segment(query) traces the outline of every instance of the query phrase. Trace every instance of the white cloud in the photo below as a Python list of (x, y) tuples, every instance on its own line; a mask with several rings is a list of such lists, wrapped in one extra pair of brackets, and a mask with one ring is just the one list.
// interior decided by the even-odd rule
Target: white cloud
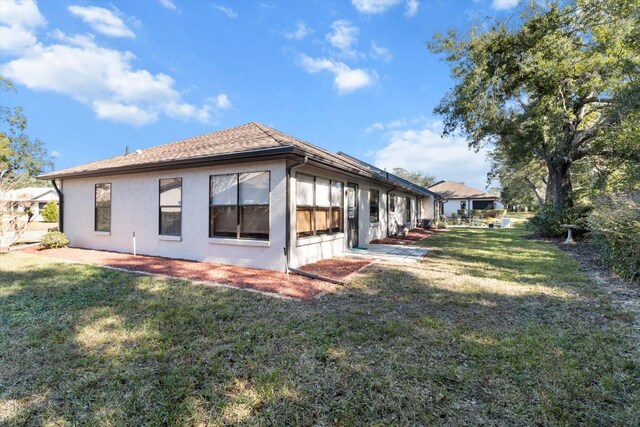
[(24, 28), (35, 28), (46, 24), (46, 20), (40, 13), (35, 2), (31, 1), (13, 0), (2, 0), (0, 3), (0, 23), (10, 25), (18, 25)]
[(419, 1), (417, 0), (407, 0), (406, 5), (406, 9), (405, 16), (410, 17), (412, 17), (416, 15), (418, 11), (419, 5)]
[(167, 9), (174, 10), (175, 10), (178, 8), (172, 0), (158, 0), (158, 1), (161, 5)]
[(374, 40), (371, 43), (370, 55), (372, 58), (381, 60), (385, 62), (390, 62), (393, 58), (393, 57), (388, 48), (377, 44)]
[(234, 10), (227, 6), (215, 5), (214, 7), (225, 14), (230, 18), (235, 18), (239, 15)]
[(358, 54), (351, 48), (357, 43), (357, 37), (359, 30), (349, 20), (336, 20), (331, 25), (332, 31), (326, 35), (327, 40), (342, 53), (350, 57), (354, 57)]
[(0, 3), (0, 51), (13, 54), (17, 54), (31, 47), (37, 43), (37, 39), (35, 35), (35, 30), (39, 27), (46, 25), (46, 20), (40, 13), (35, 2), (28, 1), (2, 0)]
[(421, 115), (416, 117), (408, 118), (402, 118), (389, 121), (385, 122), (377, 122), (365, 129), (365, 133), (370, 133), (376, 131), (382, 131), (384, 130), (389, 131), (398, 129), (404, 127), (421, 125), (422, 124), (426, 124), (427, 120), (425, 116)]
[(375, 153), (374, 162), (376, 166), (390, 170), (399, 167), (409, 170), (417, 170), (433, 175), (438, 179), (460, 181), (477, 188), (485, 188), (486, 182), (486, 175), (490, 168), (490, 162), (486, 159), (487, 150), (482, 150), (477, 153), (469, 149), (466, 140), (460, 137), (453, 136), (441, 137), (442, 126), (441, 122), (432, 122), (418, 128), (393, 131), (385, 135), (387, 144)]
[(37, 43), (22, 52), (20, 56), (0, 66), (0, 73), (13, 80), (33, 90), (50, 91), (67, 95), (91, 107), (98, 118), (136, 125), (142, 125), (157, 121), (160, 114), (182, 120), (194, 120), (209, 124), (222, 110), (230, 107), (230, 103), (226, 95), (222, 94), (212, 101), (207, 100), (203, 105), (197, 106), (186, 102), (176, 88), (174, 79), (165, 73), (154, 74), (145, 69), (136, 69), (133, 65), (136, 56), (129, 51), (124, 52), (99, 46), (92, 35), (81, 35), (69, 36), (57, 30), (50, 34), (57, 41), (49, 45)]
[(344, 94), (373, 85), (377, 78), (376, 74), (370, 71), (357, 68), (351, 68), (345, 64), (331, 59), (317, 58), (312, 58), (303, 54), (299, 56), (301, 66), (308, 72), (312, 74), (322, 71), (328, 71), (334, 75), (334, 85), (339, 94)]
[(68, 8), (70, 13), (80, 18), (92, 28), (99, 33), (112, 37), (118, 37), (135, 38), (135, 34), (130, 30), (122, 20), (109, 10), (104, 8), (93, 6), (83, 6), (73, 5)]
[(515, 8), (519, 4), (520, 0), (493, 0), (491, 6), (493, 9), (500, 10), (507, 10)]
[(157, 121), (158, 117), (158, 112), (146, 110), (136, 105), (127, 105), (119, 102), (101, 101), (94, 101), (92, 104), (93, 109), (97, 117), (137, 126), (148, 124)]
[(55, 159), (63, 157), (63, 154), (59, 151), (55, 150), (51, 150), (50, 153), (51, 157)]
[(292, 32), (284, 33), (284, 35), (287, 39), (294, 40), (301, 40), (305, 38), (305, 37), (313, 32), (312, 28), (307, 27), (303, 20), (296, 23), (296, 29)]
[(216, 105), (219, 109), (223, 110), (231, 108), (231, 104), (228, 98), (228, 94), (219, 94), (216, 98)]
[(378, 14), (386, 12), (391, 7), (401, 3), (402, 0), (352, 0), (353, 5), (360, 13), (371, 14)]

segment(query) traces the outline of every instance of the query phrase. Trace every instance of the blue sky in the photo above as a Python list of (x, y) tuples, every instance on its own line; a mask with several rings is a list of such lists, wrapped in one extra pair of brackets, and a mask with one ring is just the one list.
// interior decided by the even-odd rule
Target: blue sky
[(440, 138), (440, 121), (431, 111), (452, 85), (448, 66), (424, 47), (435, 32), (455, 27), (463, 31), (472, 24), (513, 14), (519, 0), (447, 0), (257, 1), (153, 0), (100, 2), (80, 0), (27, 2), (0, 0), (0, 73), (14, 81), (17, 91), (1, 94), (3, 105), (22, 105), (29, 122), (28, 135), (41, 139), (55, 156), (56, 169), (121, 154), (127, 145), (132, 149), (144, 148), (257, 120), (332, 151), (344, 151), (389, 170), (398, 166), (485, 188), (487, 168), (486, 153), (469, 151), (464, 140), (458, 137)]

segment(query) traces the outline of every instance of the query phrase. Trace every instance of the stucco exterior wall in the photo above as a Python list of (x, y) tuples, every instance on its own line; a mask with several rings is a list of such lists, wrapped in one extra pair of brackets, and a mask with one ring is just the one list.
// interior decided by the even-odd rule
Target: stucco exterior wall
[[(109, 250), (128, 253), (133, 251), (132, 233), (136, 234), (137, 253), (201, 261), (231, 264), (282, 271), (286, 267), (284, 254), (286, 222), (285, 213), (286, 198), (285, 175), (286, 171), (284, 159), (271, 161), (134, 174), (72, 179), (64, 179), (63, 192), (65, 198), (64, 215), (64, 230), (74, 247)], [(270, 238), (268, 242), (230, 239), (209, 239), (209, 178), (211, 174), (270, 171)], [(159, 236), (159, 179), (182, 178), (182, 238)], [(94, 190), (97, 183), (111, 183), (111, 231), (107, 233), (94, 232)]]
[(435, 219), (434, 202), (434, 196), (426, 196), (420, 199), (420, 212), (419, 219)]

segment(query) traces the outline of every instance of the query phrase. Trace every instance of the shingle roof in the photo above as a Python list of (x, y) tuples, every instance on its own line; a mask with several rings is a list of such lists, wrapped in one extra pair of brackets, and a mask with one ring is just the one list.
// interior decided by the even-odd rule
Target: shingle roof
[(455, 199), (459, 198), (472, 199), (498, 199), (498, 196), (471, 187), (459, 182), (451, 181), (440, 181), (428, 189), (439, 194), (444, 199)]
[(154, 166), (181, 162), (198, 159), (213, 159), (217, 157), (239, 153), (256, 154), (266, 150), (291, 148), (308, 157), (360, 175), (384, 181), (383, 177), (362, 166), (359, 162), (338, 155), (275, 129), (256, 122), (251, 122), (243, 125), (175, 142), (152, 147), (122, 155), (40, 175), (40, 179), (51, 179), (105, 173), (121, 170), (135, 171)]
[(337, 154), (348, 159), (356, 162), (362, 166), (382, 176), (403, 186), (409, 187), (422, 195), (439, 197), (438, 194), (424, 187), (418, 185), (412, 182), (398, 176), (392, 173), (390, 173), (375, 166), (347, 154), (343, 152), (339, 151)]
[(256, 122), (252, 122), (243, 125), (206, 134), (199, 136), (135, 151), (128, 154), (105, 159), (44, 174), (39, 177), (46, 180), (62, 176), (70, 176), (110, 170), (125, 167), (130, 167), (160, 164), (191, 159), (208, 158), (237, 153), (248, 153), (262, 150), (286, 147), (296, 148), (315, 158), (326, 160), (336, 164), (341, 167), (362, 171), (358, 164), (344, 159), (328, 151), (264, 125)]

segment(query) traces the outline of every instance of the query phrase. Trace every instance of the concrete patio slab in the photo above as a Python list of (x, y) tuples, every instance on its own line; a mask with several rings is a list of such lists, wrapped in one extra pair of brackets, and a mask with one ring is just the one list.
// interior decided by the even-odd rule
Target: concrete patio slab
[(349, 249), (346, 253), (347, 256), (372, 259), (391, 261), (403, 263), (416, 263), (422, 260), (430, 251), (430, 249), (421, 247), (383, 244), (375, 244), (365, 247), (361, 247)]

